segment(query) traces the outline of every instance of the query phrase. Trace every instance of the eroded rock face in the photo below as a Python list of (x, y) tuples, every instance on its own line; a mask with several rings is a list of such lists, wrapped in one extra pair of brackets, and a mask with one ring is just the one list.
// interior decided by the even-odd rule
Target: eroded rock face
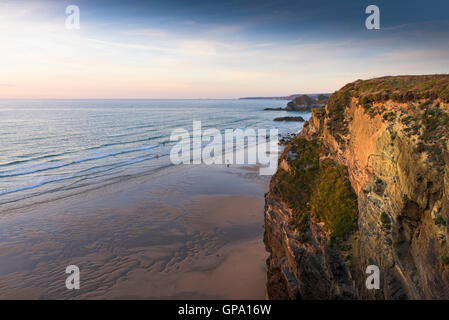
[(326, 245), (327, 237), (320, 224), (312, 222), (308, 231), (309, 241), (303, 242), (300, 238), (297, 231), (290, 227), (289, 220), (291, 213), (281, 201), (271, 198), (268, 193), (266, 197), (265, 218), (265, 242), (268, 250), (271, 254), (267, 262), (268, 277), (267, 290), (268, 297), (272, 299), (337, 299), (346, 298), (352, 299), (357, 297), (352, 285), (353, 280), (345, 262), (345, 257), (336, 250)]
[[(357, 230), (348, 236), (345, 250), (328, 245), (329, 233), (320, 221), (311, 219), (306, 230), (298, 231), (289, 224), (292, 213), (287, 204), (282, 202), (272, 186), (266, 197), (265, 220), (265, 243), (271, 258), (267, 259), (268, 273), (267, 291), (269, 298), (276, 299), (449, 299), (449, 247), (448, 243), (449, 203), (449, 155), (448, 151), (449, 107), (446, 96), (418, 91), (417, 84), (435, 81), (449, 86), (449, 76), (428, 77), (410, 77), (412, 84), (403, 95), (398, 87), (390, 96), (382, 91), (371, 92), (371, 81), (379, 87), (394, 82), (395, 78), (380, 78), (366, 82), (358, 81), (344, 87), (347, 92), (338, 92), (333, 95), (344, 95), (344, 106), (326, 105), (326, 111), (315, 111), (299, 136), (306, 139), (319, 141), (324, 147), (323, 157), (330, 158), (347, 168), (348, 178), (357, 197), (358, 205)], [(365, 270), (368, 265), (377, 265), (380, 269), (381, 286), (379, 290), (368, 290), (365, 285), (367, 276)], [(279, 170), (290, 170), (289, 160), (284, 157), (291, 150), (284, 154)]]

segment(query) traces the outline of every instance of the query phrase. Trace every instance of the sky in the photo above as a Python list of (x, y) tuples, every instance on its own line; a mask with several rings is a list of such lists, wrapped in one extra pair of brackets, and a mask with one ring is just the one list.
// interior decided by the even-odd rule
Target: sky
[[(449, 73), (449, 4), (447, 0), (408, 1), (398, 0), (318, 0), (310, 1), (260, 0), (256, 1), (170, 0), (161, 1), (75, 0), (66, 1), (20, 0), (0, 0), (0, 98), (234, 98), (250, 96), (276, 96), (300, 93), (331, 93), (351, 81), (387, 75)], [(373, 4), (380, 8), (380, 30), (369, 30), (365, 27), (366, 7)], [(80, 11), (80, 29), (67, 30), (65, 22), (68, 16), (65, 8), (70, 5), (77, 5)]]

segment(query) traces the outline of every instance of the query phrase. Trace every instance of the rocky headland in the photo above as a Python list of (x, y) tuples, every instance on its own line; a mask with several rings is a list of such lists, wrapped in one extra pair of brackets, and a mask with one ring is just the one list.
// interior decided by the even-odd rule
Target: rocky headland
[[(271, 299), (449, 299), (449, 245), (448, 241), (449, 203), (449, 75), (385, 77), (363, 81), (359, 80), (345, 86), (330, 97), (325, 108), (312, 110), (312, 116), (299, 134), (288, 142), (279, 160), (279, 168), (272, 178), (269, 191), (265, 197), (265, 246), (270, 255), (267, 261), (267, 296)], [(367, 278), (366, 267), (374, 264), (380, 269), (380, 289), (368, 289), (365, 284)]]
[(328, 97), (324, 95), (318, 95), (315, 100), (307, 95), (301, 95), (294, 98), (292, 101), (288, 102), (285, 108), (266, 108), (263, 110), (270, 111), (277, 111), (281, 110), (286, 111), (310, 111), (314, 108), (324, 108), (326, 102)]

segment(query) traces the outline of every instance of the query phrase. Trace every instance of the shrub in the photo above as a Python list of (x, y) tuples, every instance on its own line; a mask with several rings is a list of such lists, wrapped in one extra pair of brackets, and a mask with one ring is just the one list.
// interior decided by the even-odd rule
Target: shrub
[(446, 223), (442, 216), (440, 215), (439, 215), (433, 219), (436, 225), (446, 225)]
[(386, 213), (387, 212), (382, 212), (380, 219), (383, 227), (387, 229), (389, 229), (391, 226), (391, 221), (389, 217)]
[(449, 263), (449, 256), (445, 256), (447, 255), (443, 256), (442, 255), (441, 260), (444, 265), (448, 265)]
[(396, 114), (393, 112), (388, 112), (383, 115), (383, 119), (387, 121), (394, 121), (396, 118)]
[(437, 141), (443, 138), (447, 132), (447, 128), (449, 127), (449, 115), (445, 112), (438, 106), (434, 106), (426, 108), (422, 117), (422, 121), (424, 126), (424, 132), (422, 136), (422, 140), (429, 142), (433, 140)]

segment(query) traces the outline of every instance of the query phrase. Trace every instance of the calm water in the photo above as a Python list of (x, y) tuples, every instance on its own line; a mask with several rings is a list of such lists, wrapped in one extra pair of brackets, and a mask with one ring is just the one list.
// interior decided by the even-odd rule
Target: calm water
[[(192, 132), (192, 120), (201, 120), (203, 128), (216, 128), (220, 130), (240, 128), (277, 128), (283, 133), (301, 130), (302, 124), (289, 122), (280, 123), (271, 121), (276, 117), (288, 115), (286, 111), (262, 111), (267, 107), (284, 107), (287, 101), (255, 100), (0, 100), (0, 211), (10, 208), (69, 195), (74, 192), (81, 192), (126, 178), (138, 175), (170, 165), (169, 156), (170, 149), (176, 142), (170, 142), (170, 134), (176, 128), (184, 128)], [(307, 119), (309, 115), (302, 115)]]

